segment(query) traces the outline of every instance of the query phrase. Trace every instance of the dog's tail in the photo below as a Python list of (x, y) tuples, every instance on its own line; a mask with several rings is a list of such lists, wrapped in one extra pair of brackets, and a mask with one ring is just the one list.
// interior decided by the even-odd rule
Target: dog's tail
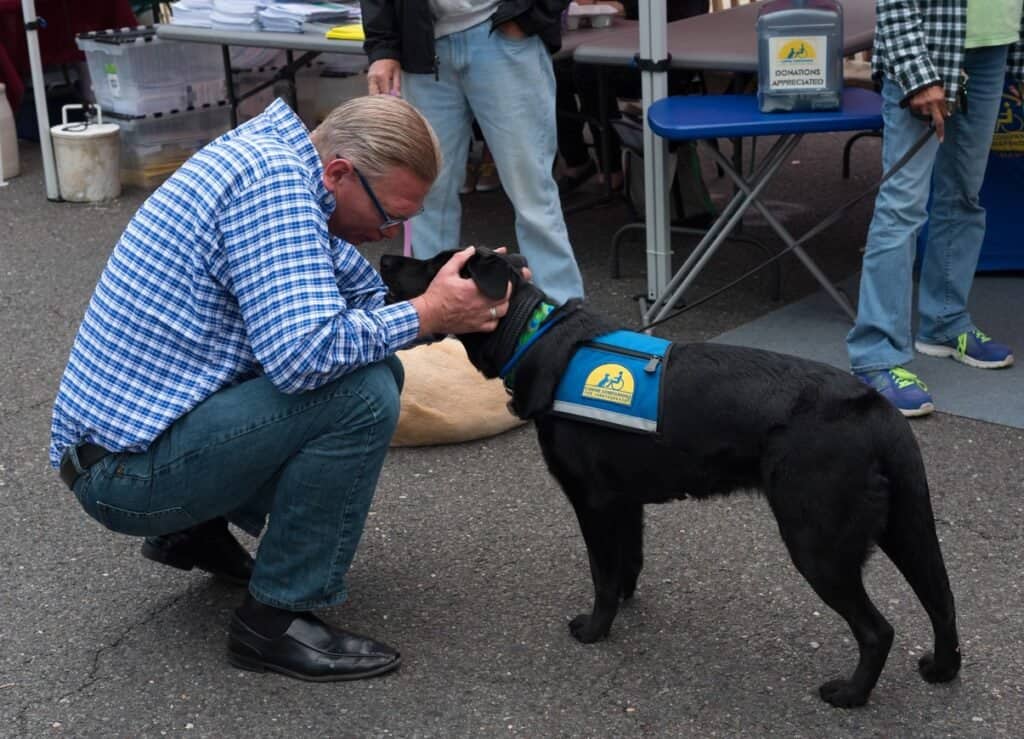
[(905, 577), (927, 612), (934, 630), (934, 652), (920, 658), (919, 668), (924, 679), (930, 682), (945, 682), (953, 679), (959, 671), (961, 660), (954, 601), (936, 530), (924, 463), (917, 442), (907, 422), (888, 425), (894, 432), (887, 438), (878, 440), (885, 474), (889, 481), (891, 492), (887, 523), (877, 543)]

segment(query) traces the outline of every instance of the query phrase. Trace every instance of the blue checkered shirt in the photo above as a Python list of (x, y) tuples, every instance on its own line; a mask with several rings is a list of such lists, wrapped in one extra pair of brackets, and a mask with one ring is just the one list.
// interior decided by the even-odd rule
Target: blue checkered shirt
[(280, 99), (259, 116), (212, 142), (189, 160), (147, 200), (131, 220), (106, 265), (74, 342), (53, 410), (50, 461), (56, 467), (66, 447), (86, 440), (112, 451), (143, 451), (170, 425), (218, 390), (263, 374), (283, 393), (296, 393), (315, 388), (361, 366), (381, 360), (417, 339), (419, 316), (408, 301), (384, 306), (385, 288), (378, 274), (352, 245), (327, 233), (327, 220), (337, 204), (322, 184), (323, 168), (305, 126)]
[[(955, 101), (961, 84), (960, 73), (964, 63), (968, 0), (876, 0), (876, 24), (872, 57), (873, 73), (893, 79), (908, 97), (928, 86), (938, 83), (943, 85), (947, 100)], [(1024, 44), (1020, 40), (1010, 48), (1007, 73), (1019, 80), (1024, 79)]]

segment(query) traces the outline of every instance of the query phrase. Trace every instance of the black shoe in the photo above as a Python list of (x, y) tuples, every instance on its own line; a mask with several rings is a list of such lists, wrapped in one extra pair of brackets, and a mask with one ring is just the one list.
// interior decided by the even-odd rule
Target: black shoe
[(593, 159), (589, 159), (575, 175), (565, 174), (557, 178), (556, 181), (560, 195), (565, 195), (570, 193), (580, 187), (597, 173), (597, 166)]
[(249, 582), (253, 568), (253, 558), (229, 531), (225, 518), (217, 518), (191, 528), (167, 535), (146, 538), (141, 547), (141, 553), (145, 558), (184, 570), (190, 570), (196, 567), (232, 584), (245, 585)]
[(309, 612), (298, 613), (285, 632), (276, 638), (267, 638), (251, 629), (236, 612), (232, 617), (229, 631), (228, 661), (238, 668), (260, 672), (269, 670), (300, 679), (317, 682), (352, 680), (380, 675), (396, 669), (402, 663), (399, 652), (381, 643), (328, 625)]

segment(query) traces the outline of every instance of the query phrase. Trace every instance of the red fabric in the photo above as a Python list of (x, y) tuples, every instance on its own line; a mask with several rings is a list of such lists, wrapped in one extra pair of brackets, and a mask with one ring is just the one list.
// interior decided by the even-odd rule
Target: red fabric
[[(58, 65), (84, 61), (84, 54), (79, 51), (75, 43), (75, 35), (85, 31), (137, 26), (137, 20), (128, 0), (35, 0), (36, 15), (46, 21), (47, 27), (38, 31), (41, 57), (44, 65)], [(30, 70), (21, 0), (0, 0), (0, 44), (18, 74), (27, 75)]]

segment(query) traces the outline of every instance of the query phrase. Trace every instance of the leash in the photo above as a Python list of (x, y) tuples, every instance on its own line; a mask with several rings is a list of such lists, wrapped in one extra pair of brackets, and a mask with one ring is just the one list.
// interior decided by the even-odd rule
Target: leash
[(707, 302), (773, 263), (838, 221), (849, 209), (873, 192), (905, 166), (930, 139), (935, 131), (934, 123), (929, 123), (928, 127), (910, 147), (907, 151), (883, 176), (878, 182), (841, 206), (791, 245), (731, 282), (698, 300), (677, 309), (668, 315), (643, 326), (640, 330), (645, 332)]

